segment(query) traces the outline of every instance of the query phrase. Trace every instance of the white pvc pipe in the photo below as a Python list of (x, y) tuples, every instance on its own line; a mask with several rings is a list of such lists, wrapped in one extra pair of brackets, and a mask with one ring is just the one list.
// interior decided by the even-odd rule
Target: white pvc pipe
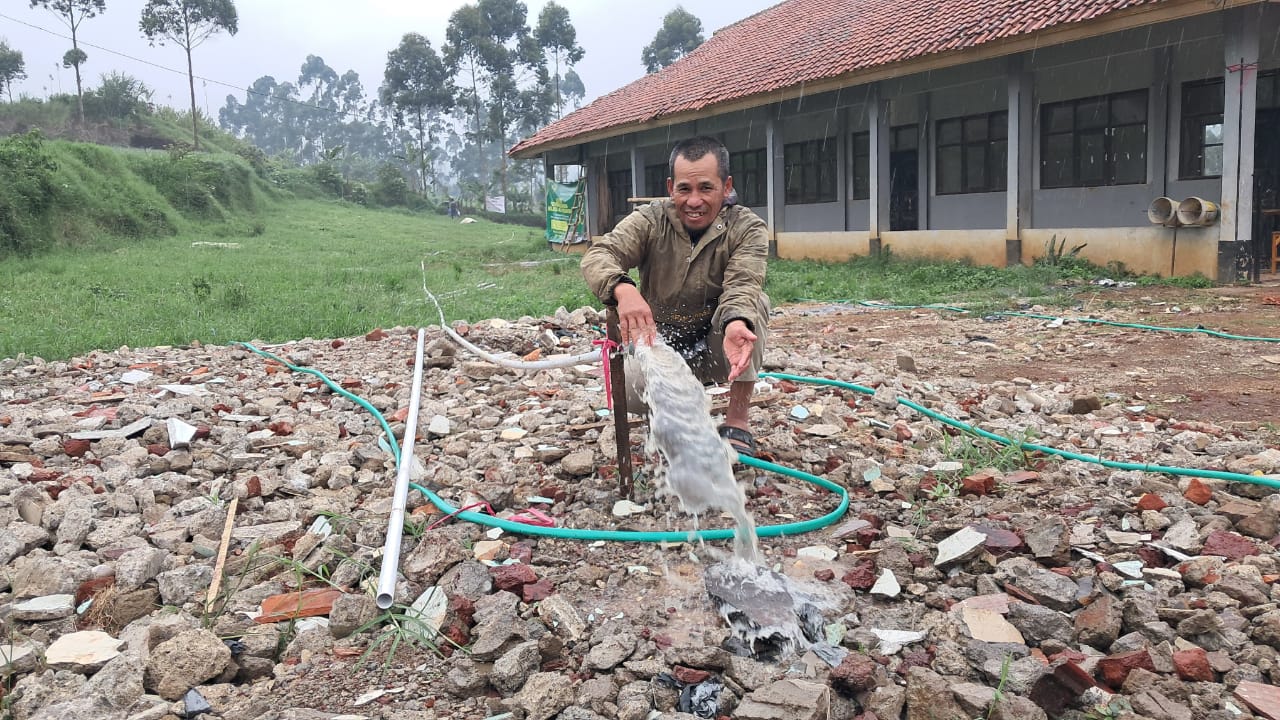
[(376, 605), (382, 609), (389, 609), (394, 601), (410, 475), (413, 464), (413, 451), (417, 430), (422, 381), (424, 350), (426, 332), (424, 327), (418, 330), (411, 395), (405, 430), (401, 445), (396, 481), (393, 493), (393, 502), (389, 517), (376, 597)]

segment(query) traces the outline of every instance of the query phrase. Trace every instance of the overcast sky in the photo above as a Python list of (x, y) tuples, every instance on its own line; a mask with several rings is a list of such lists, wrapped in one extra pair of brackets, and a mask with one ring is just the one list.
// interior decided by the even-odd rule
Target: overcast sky
[[(243, 102), (244, 93), (218, 83), (244, 88), (263, 75), (294, 82), (307, 55), (318, 55), (340, 74), (351, 68), (359, 74), (367, 96), (373, 97), (381, 83), (386, 56), (407, 31), (424, 34), (438, 51), (444, 41), (449, 15), (465, 3), (458, 0), (238, 0), (239, 34), (214, 36), (194, 54), (195, 74), (208, 80), (196, 80), (197, 105), (215, 117), (230, 92)], [(612, 0), (557, 0), (568, 9), (586, 56), (576, 68), (584, 83), (588, 101), (633, 81), (645, 72), (639, 56), (659, 28), (664, 15), (679, 4), (699, 18), (708, 37), (714, 31), (775, 4), (781, 0), (656, 0), (641, 13), (638, 5), (622, 5)], [(154, 102), (185, 108), (188, 104), (184, 54), (179, 47), (150, 47), (137, 29), (143, 0), (107, 0), (107, 13), (83, 22), (78, 35), (89, 61), (82, 67), (87, 89), (97, 86), (100, 75), (115, 69), (140, 78), (155, 91)], [(67, 29), (52, 12), (29, 8), (28, 0), (11, 0), (0, 6), (0, 37), (24, 54), (28, 79), (15, 85), (14, 98), (23, 93), (35, 96), (75, 91), (74, 71), (62, 68), (60, 60), (71, 41), (25, 25), (30, 24), (68, 37)], [(526, 0), (530, 26), (534, 26), (545, 0)], [(147, 63), (180, 70), (172, 73)]]

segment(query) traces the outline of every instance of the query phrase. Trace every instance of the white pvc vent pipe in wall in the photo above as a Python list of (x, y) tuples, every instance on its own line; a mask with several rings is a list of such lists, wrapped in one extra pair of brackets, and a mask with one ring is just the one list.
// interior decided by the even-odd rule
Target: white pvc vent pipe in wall
[(1157, 197), (1150, 205), (1147, 212), (1148, 218), (1152, 224), (1163, 225), (1167, 227), (1177, 227), (1177, 222), (1176, 205), (1175, 201), (1167, 197)]
[(1197, 197), (1190, 197), (1180, 202), (1176, 211), (1177, 220), (1181, 225), (1192, 226), (1207, 226), (1212, 224), (1217, 220), (1219, 213), (1219, 208), (1216, 203)]

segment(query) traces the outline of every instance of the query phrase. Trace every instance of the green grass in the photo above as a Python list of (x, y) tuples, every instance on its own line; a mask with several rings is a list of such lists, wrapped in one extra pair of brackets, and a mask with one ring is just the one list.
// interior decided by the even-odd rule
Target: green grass
[[(450, 320), (545, 314), (562, 305), (577, 307), (592, 302), (577, 270), (576, 257), (549, 253), (537, 229), (483, 222), (462, 226), (440, 216), (369, 210), (338, 202), (289, 201), (230, 223), (184, 229), (172, 237), (144, 239), (103, 239), (87, 247), (55, 249), (44, 254), (0, 260), (0, 358), (25, 353), (50, 359), (71, 357), (98, 348), (243, 341), (278, 342), (305, 337), (342, 337), (362, 334), (375, 327), (430, 324), (439, 320), (422, 293), (421, 263), (426, 261), (428, 286), (441, 297)], [(239, 248), (192, 247), (193, 242), (239, 243)], [(525, 267), (517, 263), (529, 260), (548, 261)]]
[[(230, 198), (209, 222), (172, 213), (173, 235), (129, 238), (104, 236), (34, 254), (0, 257), (0, 358), (27, 355), (60, 360), (98, 349), (243, 341), (280, 342), (308, 337), (321, 338), (359, 336), (376, 327), (417, 326), (439, 322), (423, 294), (421, 264), (426, 262), (428, 287), (440, 298), (449, 321), (550, 315), (558, 307), (599, 306), (581, 280), (577, 256), (549, 251), (538, 229), (486, 222), (461, 225), (439, 215), (370, 209), (336, 201), (263, 198), (260, 202)], [(895, 259), (891, 256), (833, 264), (775, 260), (770, 263), (767, 289), (776, 305), (805, 299), (823, 301), (874, 299), (900, 304), (961, 303), (974, 310), (1005, 309), (1026, 301), (1063, 306), (1073, 301), (1059, 268), (1045, 267), (989, 268), (954, 262)], [(196, 242), (239, 243), (239, 248), (194, 246)], [(138, 191), (139, 202), (158, 202), (156, 194)], [(125, 164), (149, 161), (125, 156)]]

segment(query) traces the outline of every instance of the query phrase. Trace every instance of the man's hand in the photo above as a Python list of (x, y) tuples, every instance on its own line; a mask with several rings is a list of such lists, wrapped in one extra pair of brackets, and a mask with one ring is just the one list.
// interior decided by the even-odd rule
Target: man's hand
[(728, 381), (733, 382), (744, 371), (750, 366), (754, 344), (758, 339), (756, 335), (750, 331), (743, 320), (733, 320), (725, 328), (723, 345), (725, 356), (730, 366), (728, 377)]
[(614, 297), (617, 302), (617, 310), (619, 318), (619, 329), (624, 343), (640, 343), (652, 345), (656, 336), (656, 328), (651, 309), (636, 287), (627, 283), (619, 283), (614, 290)]

